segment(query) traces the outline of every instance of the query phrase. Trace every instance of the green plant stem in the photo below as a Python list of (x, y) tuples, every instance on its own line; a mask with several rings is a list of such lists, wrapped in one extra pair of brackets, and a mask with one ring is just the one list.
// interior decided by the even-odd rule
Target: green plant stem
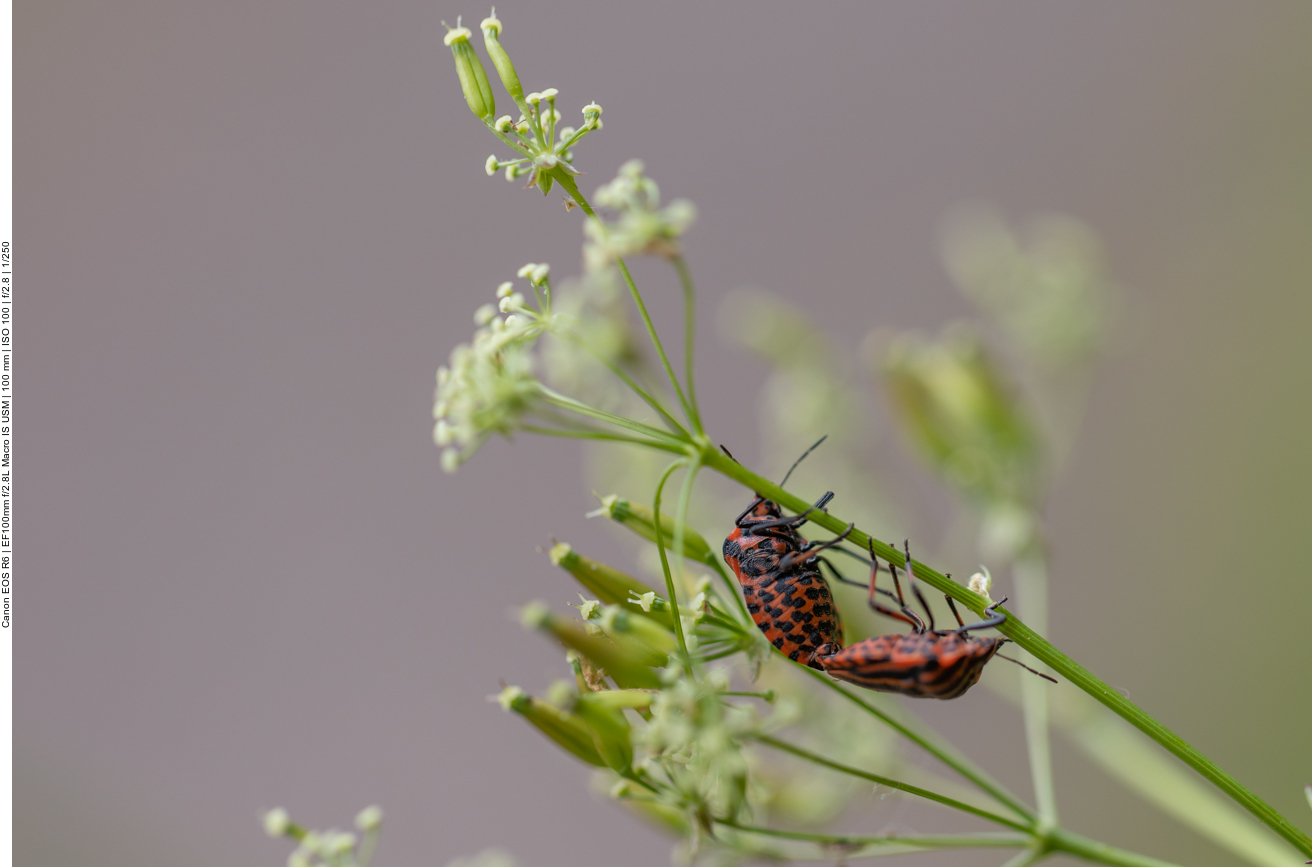
[(687, 442), (669, 433), (634, 420), (595, 408), (553, 390), (539, 382), (537, 388), (549, 401), (565, 409), (642, 434), (661, 444), (668, 450), (672, 450), (687, 454)]
[(585, 341), (573, 334), (568, 334), (568, 340), (586, 351), (607, 368), (623, 382), (642, 400), (662, 417), (676, 435), (683, 438), (689, 438), (687, 430), (668, 412), (658, 400), (649, 394), (615, 363), (611, 360), (606, 358), (594, 349)]
[[(635, 282), (621, 257), (615, 256), (615, 262), (629, 289), (657, 354), (689, 421), (695, 432), (701, 434), (701, 427), (673, 369)], [(588, 217), (596, 222), (605, 232), (605, 225), (579, 190), (577, 184), (569, 173), (558, 166), (552, 169), (550, 173)]]
[(930, 800), (960, 811), (966, 812), (1022, 832), (1031, 832), (1029, 827), (1013, 821), (1004, 817), (922, 788), (835, 762), (804, 749), (770, 736), (760, 736), (758, 742), (823, 767), (845, 774), (863, 779)]
[[(701, 467), (700, 456), (696, 455), (690, 459), (680, 492), (676, 508), (672, 550), (681, 553), (684, 549), (684, 540), (688, 509), (696, 476)], [(679, 557), (677, 561), (682, 574), (686, 574), (685, 557)], [(660, 519), (658, 510), (654, 509), (654, 523), (659, 527)], [(678, 610), (676, 606), (673, 610), (674, 619), (678, 619)]]
[(822, 684), (869, 713), (932, 755), (1000, 803), (1031, 823), (1035, 821), (1035, 815), (1026, 805), (997, 781), (950, 745), (929, 731), (918, 731), (857, 696), (826, 675), (803, 665), (802, 670)]
[(662, 475), (656, 488), (653, 503), (653, 522), (655, 539), (666, 584), (668, 599), (671, 609), (671, 618), (681, 655), (683, 668), (689, 677), (693, 677), (691, 659), (688, 652), (679, 609), (678, 598), (662, 537), (660, 506), (664, 486), (673, 472), (678, 468), (687, 464), (687, 458), (673, 461)]
[(681, 449), (654, 443), (649, 440), (600, 431), (560, 429), (528, 424), (521, 424), (520, 429), (526, 432), (541, 435), (565, 438), (620, 442), (658, 448), (677, 453), (681, 453)]
[(684, 350), (685, 358), (685, 377), (688, 400), (692, 415), (691, 421), (695, 429), (700, 432), (702, 427), (695, 386), (694, 366), (696, 321), (695, 312), (695, 289), (690, 270), (681, 254), (671, 257), (671, 261), (678, 274), (684, 296), (685, 316)]
[[(1296, 828), (1281, 814), (1177, 735), (1052, 645), (1005, 608), (1009, 620), (997, 629), (1043, 663), (1138, 728), (1211, 782), (1306, 855), (1312, 858), (1312, 837)], [(706, 465), (799, 514), (806, 510), (810, 504), (708, 447), (702, 457)], [(918, 561), (914, 565), (915, 576), (981, 614), (989, 601)], [(858, 530), (848, 537), (861, 550), (870, 542), (876, 555), (903, 567), (904, 556), (890, 545)], [(829, 513), (812, 513), (811, 521), (836, 533), (844, 531), (848, 523)]]
[[(1058, 823), (1054, 781), (1051, 758), (1049, 715), (1047, 683), (1020, 668), (1023, 716), (1036, 805), (1041, 827), (1055, 828)], [(1036, 543), (1032, 550), (1013, 563), (1013, 574), (1027, 619), (1036, 633), (1046, 633), (1048, 609), (1046, 563)], [(1027, 662), (1042, 671), (1042, 662), (1029, 658)]]
[(1049, 851), (1065, 852), (1085, 859), (1119, 867), (1179, 867), (1179, 865), (1149, 856), (1142, 855), (1117, 848), (1062, 829), (1056, 829), (1045, 838)]
[(741, 824), (725, 820), (717, 820), (717, 824), (745, 832), (787, 839), (841, 846), (902, 846), (929, 849), (964, 848), (1022, 848), (1030, 844), (1030, 837), (1011, 834), (944, 835), (899, 836), (891, 835), (872, 836), (836, 835), (774, 829)]

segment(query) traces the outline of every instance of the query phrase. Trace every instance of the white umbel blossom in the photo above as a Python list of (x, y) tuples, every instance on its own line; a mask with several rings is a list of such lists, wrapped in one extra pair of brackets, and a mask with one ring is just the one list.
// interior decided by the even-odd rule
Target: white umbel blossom
[(585, 261), (590, 269), (607, 266), (614, 258), (637, 254), (651, 254), (671, 257), (679, 254), (678, 240), (696, 218), (696, 208), (687, 200), (677, 200), (664, 208), (660, 208), (660, 194), (656, 182), (645, 176), (642, 161), (632, 160), (623, 165), (615, 179), (598, 189), (594, 196), (595, 203), (616, 212), (618, 219), (603, 225), (591, 220), (584, 224), (586, 238)]

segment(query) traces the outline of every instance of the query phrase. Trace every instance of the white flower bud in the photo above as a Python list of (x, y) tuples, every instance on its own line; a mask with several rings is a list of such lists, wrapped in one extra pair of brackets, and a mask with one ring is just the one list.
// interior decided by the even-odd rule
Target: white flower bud
[(508, 114), (497, 119), (495, 123), (495, 129), (503, 134), (509, 132), (514, 125), (513, 121)]
[(474, 315), (474, 319), (475, 323), (481, 326), (486, 326), (496, 315), (496, 309), (491, 303), (480, 305)]
[(992, 598), (990, 594), (992, 583), (992, 579), (988, 569), (981, 564), (979, 569), (983, 570), (974, 574), (969, 578), (968, 587), (971, 591), (990, 599)]
[(515, 686), (506, 686), (496, 698), (497, 701), (503, 710), (509, 712), (517, 701), (525, 697), (526, 693), (519, 687)]
[(496, 298), (501, 299), (507, 297), (513, 292), (513, 283), (510, 281), (505, 281), (498, 286), (496, 292)]
[(455, 449), (451, 448), (447, 448), (442, 452), (441, 459), (441, 466), (444, 472), (449, 473), (454, 473), (458, 468), (460, 464), (460, 453)]
[(458, 19), (458, 26), (448, 31), (444, 36), (443, 40), (445, 46), (450, 47), (453, 42), (461, 39), (468, 41), (471, 35), (471, 31), (467, 28), (459, 25)]
[(498, 169), (498, 158), (494, 155), (490, 155), (485, 162), (485, 171), (488, 176), (494, 175)]
[(558, 132), (561, 140), (568, 140), (577, 130), (573, 127), (566, 126), (561, 128)]
[(523, 278), (527, 278), (533, 270), (537, 267), (537, 263), (527, 263), (517, 271), (517, 276)]
[(542, 93), (533, 92), (526, 95), (525, 100), (530, 104), (535, 106), (539, 104), (543, 97)]
[(525, 303), (525, 297), (520, 293), (514, 293), (502, 298), (499, 303), (500, 312), (507, 313), (523, 308)]
[(530, 281), (534, 285), (541, 285), (548, 277), (550, 268), (548, 264), (544, 263), (535, 266), (528, 276)]
[(530, 130), (530, 126), (526, 120), (522, 120), (515, 125), (516, 131), (522, 135), (527, 135)]
[(553, 100), (558, 94), (558, 90), (554, 88), (548, 88), (540, 93), (541, 99)]
[(358, 829), (364, 832), (372, 831), (376, 830), (380, 827), (383, 816), (383, 812), (379, 806), (372, 805), (362, 810), (355, 818), (355, 824)]
[(583, 107), (582, 112), (586, 118), (590, 114), (597, 116), (601, 115), (603, 111), (602, 107), (594, 102)]
[(434, 440), (436, 445), (444, 448), (452, 443), (454, 436), (454, 431), (450, 424), (444, 420), (439, 420), (435, 426), (434, 433)]
[(284, 808), (276, 808), (267, 812), (263, 819), (265, 832), (271, 837), (280, 837), (286, 835), (291, 826), (290, 816)]
[(511, 314), (505, 318), (505, 331), (515, 331), (527, 326), (527, 320), (520, 316)]
[(654, 592), (650, 591), (639, 596), (638, 599), (639, 604), (643, 611), (650, 612), (656, 596)]

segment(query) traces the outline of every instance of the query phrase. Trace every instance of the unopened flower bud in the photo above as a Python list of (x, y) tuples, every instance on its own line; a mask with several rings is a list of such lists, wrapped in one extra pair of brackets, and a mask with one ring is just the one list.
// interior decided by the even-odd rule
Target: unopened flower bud
[(603, 111), (602, 107), (594, 102), (583, 107), (582, 112), (586, 119), (589, 115), (600, 116)]
[(496, 18), (494, 6), (491, 15), (482, 21), (480, 26), (484, 37), (485, 48), (507, 92), (517, 102), (523, 98), (523, 90), (514, 66), (505, 50), (500, 44), (499, 39), (502, 29), (502, 23)]
[(558, 94), (558, 90), (554, 88), (547, 88), (542, 91), (540, 95), (542, 99), (550, 100), (554, 100)]
[(474, 315), (475, 323), (481, 326), (486, 326), (496, 317), (497, 309), (491, 303), (481, 305), (476, 311)]
[(495, 114), (495, 99), (482, 65), (469, 42), (470, 30), (459, 25), (459, 19), (457, 27), (448, 31), (444, 38), (444, 43), (451, 48), (464, 96), (471, 110), (477, 117), (487, 120)]
[(534, 106), (538, 105), (542, 99), (542, 94), (538, 92), (531, 92), (525, 96), (525, 101)]
[(546, 280), (549, 274), (550, 268), (548, 264), (544, 263), (538, 265), (532, 270), (528, 276), (532, 285), (539, 286)]
[(271, 837), (281, 837), (287, 835), (292, 825), (289, 815), (284, 808), (276, 808), (267, 812), (264, 816), (263, 821), (265, 832)]
[(450, 425), (444, 420), (439, 420), (435, 426), (434, 437), (435, 444), (440, 447), (445, 447), (451, 444), (453, 440), (453, 431)]
[[(604, 603), (624, 606), (630, 610), (651, 613), (650, 602), (645, 606), (631, 602), (631, 597), (655, 599), (655, 595), (646, 584), (617, 569), (579, 554), (566, 543), (558, 543), (548, 552), (552, 563), (570, 573), (587, 590)], [(658, 619), (669, 622), (663, 615), (656, 615)]]
[(517, 271), (517, 276), (524, 278), (528, 278), (532, 271), (537, 267), (537, 263), (527, 263)]
[(513, 282), (509, 281), (506, 281), (498, 285), (496, 292), (496, 296), (499, 300), (505, 298), (512, 294), (513, 290)]
[(355, 818), (355, 825), (360, 831), (365, 832), (377, 830), (380, 826), (383, 818), (383, 812), (379, 806), (372, 805), (362, 810)]
[(513, 293), (502, 298), (499, 303), (499, 308), (501, 312), (506, 313), (523, 308), (525, 300), (523, 295), (519, 293)]
[[(656, 538), (652, 509), (612, 495), (602, 499), (602, 507), (590, 513), (588, 517), (604, 515), (634, 531), (647, 540), (655, 542)], [(683, 531), (683, 556), (715, 567), (719, 565), (704, 538), (690, 527), (684, 526)], [(663, 511), (661, 517), (662, 541), (665, 547), (672, 550), (674, 537), (675, 522), (672, 516)]]
[(509, 133), (514, 126), (514, 123), (509, 115), (506, 115), (499, 118), (495, 123), (494, 129), (502, 133)]
[(523, 609), (522, 616), (525, 626), (551, 633), (557, 640), (586, 657), (598, 667), (604, 669), (622, 688), (659, 688), (659, 679), (650, 669), (654, 666), (662, 667), (668, 663), (668, 656), (623, 635), (597, 636), (590, 634), (584, 623), (564, 620), (554, 616), (546, 606), (540, 602), (531, 604)]
[(520, 687), (507, 686), (496, 699), (505, 711), (517, 713), (558, 744), (585, 762), (600, 767), (608, 766), (595, 747), (591, 730), (579, 716), (527, 695)]
[(586, 723), (592, 734), (594, 746), (607, 765), (617, 772), (625, 773), (631, 768), (634, 754), (631, 738), (631, 728), (622, 711), (599, 699), (605, 693), (589, 693), (578, 696), (573, 711)]
[(442, 470), (448, 474), (456, 472), (460, 465), (461, 461), (459, 451), (453, 448), (447, 448), (442, 452), (440, 461)]
[(485, 171), (488, 176), (494, 175), (497, 171), (499, 167), (498, 158), (494, 155), (490, 155), (485, 163)]

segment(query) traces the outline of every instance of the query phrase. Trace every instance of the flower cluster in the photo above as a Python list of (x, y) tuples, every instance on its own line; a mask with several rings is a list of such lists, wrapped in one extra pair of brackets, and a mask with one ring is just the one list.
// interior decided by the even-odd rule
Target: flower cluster
[(624, 163), (615, 179), (598, 189), (594, 195), (594, 204), (617, 213), (617, 220), (607, 223), (589, 221), (584, 227), (587, 242), (584, 253), (588, 269), (607, 267), (615, 258), (636, 254), (652, 254), (671, 257), (679, 255), (678, 239), (696, 219), (696, 208), (690, 201), (679, 199), (661, 209), (659, 190), (655, 182), (645, 175), (643, 162), (635, 159)]
[(593, 102), (582, 109), (583, 122), (580, 127), (559, 126), (562, 116), (555, 104), (558, 92), (554, 87), (525, 94), (516, 70), (500, 41), (503, 26), (493, 10), (480, 24), (486, 50), (507, 92), (520, 110), (518, 120), (506, 114), (494, 120), (495, 98), (482, 65), (470, 44), (471, 31), (457, 22), (456, 28), (449, 28), (443, 42), (452, 49), (464, 95), (470, 108), (499, 139), (520, 155), (516, 158), (501, 161), (495, 154), (486, 159), (485, 169), (489, 176), (504, 169), (507, 181), (529, 174), (528, 186), (538, 188), (546, 195), (559, 178), (579, 174), (572, 166), (573, 146), (589, 133), (602, 127), (602, 108)]
[(497, 303), (480, 305), (474, 316), (478, 327), (471, 342), (457, 346), (451, 353), (449, 364), (438, 368), (434, 412), (434, 440), (443, 449), (442, 466), (448, 472), (453, 471), (495, 433), (508, 437), (540, 396), (541, 386), (534, 372), (529, 346), (553, 324), (548, 265), (528, 263), (518, 273), (529, 281), (536, 303), (536, 310), (509, 280), (501, 284), (496, 291)]
[(288, 867), (368, 867), (375, 847), (382, 819), (382, 810), (376, 806), (370, 806), (361, 811), (355, 819), (355, 826), (362, 836), (335, 829), (320, 831), (308, 830), (293, 822), (286, 810), (279, 808), (267, 812), (263, 820), (266, 833), (273, 837), (286, 837), (297, 841), (298, 845), (288, 858)]

